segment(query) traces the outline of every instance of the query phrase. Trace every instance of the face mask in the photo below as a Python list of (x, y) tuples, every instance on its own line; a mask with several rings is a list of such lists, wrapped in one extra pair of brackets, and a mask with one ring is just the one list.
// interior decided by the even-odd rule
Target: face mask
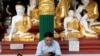
[(52, 44), (52, 42), (49, 43), (45, 42), (47, 46), (51, 46)]

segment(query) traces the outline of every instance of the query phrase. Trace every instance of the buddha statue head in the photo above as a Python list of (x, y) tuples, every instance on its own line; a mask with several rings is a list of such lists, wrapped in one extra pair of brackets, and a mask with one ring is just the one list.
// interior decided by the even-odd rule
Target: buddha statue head
[(24, 15), (25, 13), (25, 8), (24, 4), (19, 1), (15, 6), (16, 14), (19, 15)]
[(74, 16), (74, 11), (73, 10), (69, 10), (68, 15), (72, 17)]
[(73, 17), (74, 15), (74, 11), (72, 6), (69, 10), (68, 15), (68, 16)]
[(89, 4), (90, 0), (81, 0), (82, 3), (86, 6)]

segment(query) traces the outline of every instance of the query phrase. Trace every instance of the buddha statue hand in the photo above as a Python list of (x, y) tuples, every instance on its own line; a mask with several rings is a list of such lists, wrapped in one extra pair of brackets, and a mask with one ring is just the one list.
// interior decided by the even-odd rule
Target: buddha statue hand
[(80, 32), (77, 30), (73, 30), (70, 32)]

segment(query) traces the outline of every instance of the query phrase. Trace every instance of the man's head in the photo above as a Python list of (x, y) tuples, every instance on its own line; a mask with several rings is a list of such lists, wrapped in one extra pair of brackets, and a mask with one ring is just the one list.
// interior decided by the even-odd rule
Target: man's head
[(47, 46), (48, 44), (48, 46), (52, 45), (53, 39), (53, 33), (49, 32), (46, 32), (44, 36), (44, 40)]

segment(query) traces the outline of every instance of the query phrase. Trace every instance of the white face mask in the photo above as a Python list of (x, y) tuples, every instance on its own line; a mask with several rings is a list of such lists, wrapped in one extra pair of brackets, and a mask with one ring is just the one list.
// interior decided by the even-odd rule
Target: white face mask
[(46, 42), (45, 42), (47, 46), (51, 46), (53, 42), (48, 43)]
[(17, 15), (24, 15), (25, 11), (25, 10), (24, 6), (20, 5), (16, 5), (16, 9), (15, 7)]

